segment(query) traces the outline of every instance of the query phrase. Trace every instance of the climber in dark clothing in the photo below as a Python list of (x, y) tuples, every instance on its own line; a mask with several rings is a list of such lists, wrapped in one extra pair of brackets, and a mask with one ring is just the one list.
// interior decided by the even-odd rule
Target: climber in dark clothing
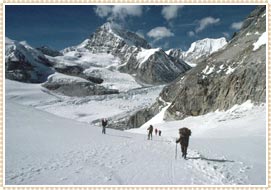
[(150, 140), (151, 139), (152, 141), (152, 137), (153, 127), (151, 124), (150, 127), (146, 130), (150, 131), (148, 133), (148, 140)]
[(106, 127), (108, 122), (104, 117), (102, 120), (102, 134), (106, 134)]
[(180, 138), (176, 140), (176, 143), (180, 143), (182, 152), (182, 157), (184, 157), (186, 159), (188, 144), (189, 146), (189, 138), (191, 135), (191, 130), (185, 127), (184, 128), (180, 128), (179, 130)]

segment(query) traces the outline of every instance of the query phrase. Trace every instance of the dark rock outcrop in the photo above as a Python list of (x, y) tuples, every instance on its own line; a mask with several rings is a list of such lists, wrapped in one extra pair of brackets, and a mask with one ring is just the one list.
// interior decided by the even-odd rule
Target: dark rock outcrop
[(50, 77), (46, 82), (42, 84), (43, 87), (54, 92), (73, 97), (73, 96), (80, 97), (95, 95), (115, 94), (119, 93), (118, 90), (110, 89), (108, 89), (104, 87), (91, 82), (74, 80), (65, 80), (67, 79), (59, 80), (53, 80), (53, 77)]
[(101, 84), (103, 81), (103, 79), (96, 77), (92, 76), (89, 74), (83, 72), (84, 70), (81, 66), (77, 65), (68, 65), (58, 64), (60, 65), (56, 65), (54, 68), (57, 72), (71, 76), (76, 76), (82, 78), (83, 78), (89, 81), (97, 84)]

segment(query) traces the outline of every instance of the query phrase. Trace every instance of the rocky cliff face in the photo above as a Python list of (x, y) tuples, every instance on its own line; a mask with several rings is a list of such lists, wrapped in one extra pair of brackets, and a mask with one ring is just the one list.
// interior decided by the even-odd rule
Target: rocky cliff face
[[(183, 76), (181, 76), (172, 83), (164, 88), (160, 95), (160, 99), (171, 104), (164, 115), (164, 119), (169, 120), (175, 120), (182, 119), (188, 116), (195, 116), (208, 113), (208, 112), (218, 110), (227, 110), (236, 104), (240, 104), (248, 100), (257, 103), (266, 102), (266, 47), (265, 43), (267, 39), (266, 30), (266, 13), (265, 6), (258, 6), (248, 17), (245, 21), (242, 28), (228, 44), (227, 46), (203, 60), (195, 67), (189, 71)], [(148, 116), (152, 115), (161, 109), (162, 104), (158, 101), (150, 108), (145, 110)], [(132, 122), (130, 127), (139, 127), (143, 122), (141, 111), (131, 118), (142, 118), (139, 120)]]
[(6, 38), (5, 41), (5, 70), (6, 78), (19, 81), (25, 82), (38, 83), (46, 81), (47, 77), (54, 72), (49, 66), (52, 64), (42, 53), (28, 45), (26, 42), (19, 42)]

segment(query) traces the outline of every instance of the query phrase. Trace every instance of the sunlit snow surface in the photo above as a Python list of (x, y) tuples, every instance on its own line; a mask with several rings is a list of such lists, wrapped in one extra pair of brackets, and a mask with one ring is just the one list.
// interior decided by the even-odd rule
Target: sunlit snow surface
[[(127, 93), (116, 95), (88, 97), (84, 98), (70, 98), (51, 93), (42, 88), (39, 84), (27, 84), (5, 80), (5, 184), (10, 185), (142, 185), (241, 185), (264, 185), (266, 181), (266, 105), (254, 106), (249, 102), (226, 111), (219, 111), (196, 117), (190, 117), (180, 121), (163, 122), (163, 110), (152, 119), (156, 122), (153, 127), (162, 130), (162, 137), (154, 136), (152, 141), (147, 140), (147, 126), (137, 129), (130, 130), (126, 132), (108, 129), (106, 135), (102, 135), (100, 127), (88, 123), (94, 119), (122, 114), (129, 110), (150, 105), (158, 95), (161, 89), (151, 88), (136, 90), (132, 94)], [(175, 159), (176, 149), (175, 141), (180, 127), (189, 127), (192, 131), (187, 160), (182, 159), (179, 144), (177, 148), (177, 159)]]
[(267, 38), (267, 33), (265, 32), (258, 38), (260, 39), (256, 40), (258, 41), (253, 44), (254, 48), (253, 46), (253, 51), (255, 51), (261, 47), (262, 45), (266, 44)]

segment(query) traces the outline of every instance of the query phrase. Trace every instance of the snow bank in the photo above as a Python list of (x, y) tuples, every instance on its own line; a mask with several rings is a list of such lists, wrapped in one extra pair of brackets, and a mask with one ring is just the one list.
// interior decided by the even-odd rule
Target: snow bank
[(255, 51), (261, 47), (261, 46), (266, 44), (267, 38), (267, 33), (265, 32), (258, 38), (257, 42), (253, 43), (253, 47), (254, 45), (253, 50), (254, 51)]
[(215, 66), (208, 67), (210, 66), (208, 64), (206, 67), (202, 72), (202, 73), (207, 75), (211, 74), (214, 70)]

